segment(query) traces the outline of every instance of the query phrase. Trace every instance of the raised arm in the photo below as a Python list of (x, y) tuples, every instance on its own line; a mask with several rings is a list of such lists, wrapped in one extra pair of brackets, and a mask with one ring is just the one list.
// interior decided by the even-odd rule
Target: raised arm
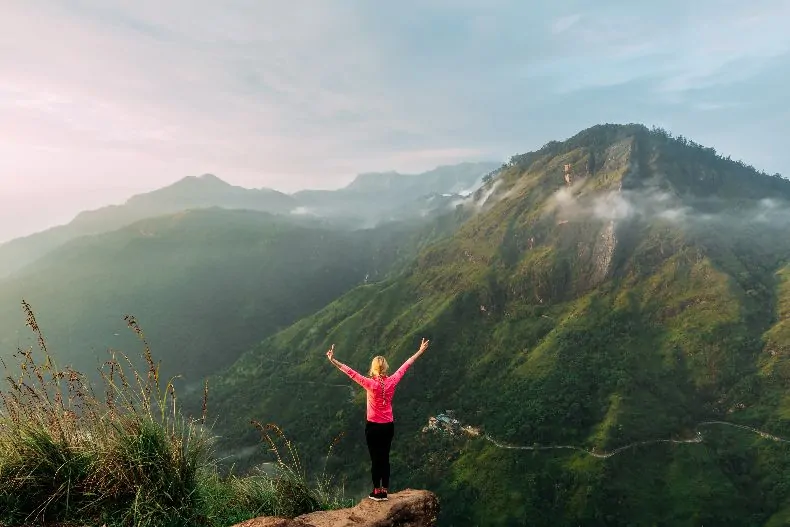
[(326, 354), (329, 361), (336, 367), (365, 389), (374, 389), (378, 385), (374, 380), (364, 376), (348, 366), (335, 359), (334, 358), (334, 343)]
[(398, 383), (409, 368), (427, 349), (430, 341), (423, 338), (420, 346), (419, 350), (402, 364), (402, 365), (391, 377), (395, 383)]

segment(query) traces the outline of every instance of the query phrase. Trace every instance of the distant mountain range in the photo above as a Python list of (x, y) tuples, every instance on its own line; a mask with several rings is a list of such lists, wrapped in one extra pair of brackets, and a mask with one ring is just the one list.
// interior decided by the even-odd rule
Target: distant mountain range
[(232, 185), (211, 174), (187, 177), (167, 187), (132, 197), (124, 204), (81, 213), (69, 224), (0, 244), (0, 278), (18, 271), (66, 242), (84, 236), (108, 232), (131, 224), (139, 220), (191, 209), (213, 207), (261, 211), (277, 214), (290, 214), (316, 218), (328, 218), (347, 226), (372, 226), (383, 221), (401, 219), (413, 214), (426, 214), (435, 209), (438, 202), (433, 205), (421, 198), (434, 193), (455, 193), (475, 187), (484, 175), (497, 167), (496, 163), (465, 163), (457, 165), (441, 167), (423, 174), (405, 175), (394, 172), (363, 174), (346, 187), (335, 191), (304, 191), (291, 195), (268, 189), (249, 189)]
[[(170, 372), (176, 365), (187, 380), (194, 380), (233, 363), (240, 353), (270, 334), (310, 314), (358, 284), (381, 280), (393, 269), (410, 261), (426, 243), (454, 229), (454, 214), (439, 222), (427, 222), (426, 210), (452, 212), (450, 197), (436, 197), (476, 185), (491, 164), (465, 164), (437, 169), (423, 175), (366, 174), (343, 190), (321, 192), (320, 215), (302, 213), (305, 193), (293, 196), (270, 190), (247, 189), (231, 185), (212, 175), (187, 177), (167, 187), (130, 198), (125, 204), (82, 213), (71, 223), (0, 246), (0, 264), (10, 276), (0, 277), (0, 359), (16, 349), (17, 339), (25, 336), (19, 304), (23, 298), (32, 304), (60, 356), (79, 368), (93, 372), (108, 348), (135, 350), (134, 336), (123, 328), (123, 313), (137, 314)], [(387, 221), (398, 205), (404, 222)], [(382, 224), (379, 228), (351, 228), (374, 222)], [(362, 209), (369, 211), (363, 219), (358, 212)], [(191, 367), (183, 368), (185, 355)]]
[(479, 187), (485, 175), (497, 169), (499, 165), (492, 163), (465, 163), (457, 165), (440, 167), (422, 174), (407, 176), (394, 172), (361, 174), (345, 188), (335, 191), (324, 191), (308, 190), (295, 193), (293, 197), (299, 202), (303, 213), (332, 218), (350, 216), (367, 225), (374, 225), (381, 221), (396, 221), (414, 215), (424, 215), (436, 209), (440, 202), (432, 203), (429, 198), (436, 195), (456, 198), (470, 193)]

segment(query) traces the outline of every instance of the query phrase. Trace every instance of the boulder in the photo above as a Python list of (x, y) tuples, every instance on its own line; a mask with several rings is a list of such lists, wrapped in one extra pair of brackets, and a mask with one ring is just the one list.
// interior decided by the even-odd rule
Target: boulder
[(250, 519), (233, 527), (427, 527), (432, 527), (436, 525), (439, 508), (438, 497), (429, 491), (407, 489), (390, 495), (388, 501), (380, 502), (364, 499), (356, 507), (331, 511), (321, 511), (303, 515), (293, 519), (266, 517)]

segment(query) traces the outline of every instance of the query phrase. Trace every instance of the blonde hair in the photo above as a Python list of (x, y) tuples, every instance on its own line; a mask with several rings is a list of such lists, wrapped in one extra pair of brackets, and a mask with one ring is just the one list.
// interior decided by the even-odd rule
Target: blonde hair
[(386, 360), (383, 356), (377, 356), (372, 359), (369, 375), (371, 377), (377, 377), (382, 376), (387, 374), (389, 366)]

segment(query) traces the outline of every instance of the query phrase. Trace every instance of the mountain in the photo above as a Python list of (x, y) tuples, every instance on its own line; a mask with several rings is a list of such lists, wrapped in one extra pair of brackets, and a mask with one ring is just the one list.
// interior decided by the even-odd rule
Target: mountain
[(214, 208), (194, 210), (140, 221), (117, 231), (79, 238), (60, 247), (4, 282), (0, 280), (0, 359), (15, 351), (19, 339), (29, 341), (20, 304), (23, 298), (33, 306), (57, 359), (85, 371), (94, 371), (112, 347), (137, 356), (141, 346), (122, 319), (125, 314), (136, 315), (167, 372), (181, 374), (192, 383), (230, 364), (243, 352), (267, 336), (318, 310), (356, 285), (383, 279), (392, 268), (410, 260), (424, 241), (438, 238), (453, 228), (453, 224), (422, 226), (418, 224), (387, 225), (375, 230), (343, 231), (310, 224), (305, 219), (298, 225), (289, 217), (257, 212)]
[(475, 188), (485, 174), (499, 167), (499, 164), (488, 162), (464, 163), (456, 165), (438, 167), (430, 171), (416, 175), (404, 175), (396, 172), (380, 173), (369, 173), (361, 174), (343, 190), (351, 193), (380, 193), (392, 191), (414, 197), (437, 191), (452, 193), (460, 193), (466, 190)]
[[(396, 433), (393, 456), (394, 487), (430, 488), (440, 495), (444, 525), (624, 526), (629, 525), (785, 525), (790, 517), (790, 488), (784, 483), (790, 464), (790, 447), (777, 438), (790, 438), (790, 400), (786, 394), (790, 346), (790, 182), (725, 158), (689, 140), (639, 125), (601, 125), (515, 158), (462, 205), (469, 217), (453, 235), (431, 244), (397, 277), (355, 288), (325, 308), (255, 346), (226, 371), (212, 378), (209, 408), (218, 419), (221, 448), (237, 453), (237, 468), (269, 460), (249, 420), (277, 423), (299, 447), (304, 466), (320, 464), (336, 436), (346, 434), (334, 448), (329, 469), (342, 473), (347, 491), (367, 492), (367, 454), (364, 441), (364, 394), (327, 363), (323, 352), (334, 342), (338, 359), (363, 372), (374, 354), (385, 354), (394, 368), (415, 351), (422, 336), (431, 339), (431, 347), (403, 379), (395, 399)], [(429, 418), (449, 409), (461, 423), (481, 428), (480, 436), (423, 432)]]
[(292, 198), (285, 194), (269, 189), (249, 189), (232, 185), (211, 174), (206, 174), (198, 177), (187, 177), (169, 186), (150, 193), (136, 195), (129, 199), (126, 205), (132, 209), (147, 211), (147, 217), (196, 208), (217, 207), (265, 211), (273, 213), (286, 213), (291, 211), (296, 204)]
[(123, 205), (105, 207), (81, 213), (70, 223), (0, 245), (0, 278), (16, 272), (67, 242), (83, 236), (109, 232), (131, 224), (139, 220), (195, 208), (218, 207), (233, 209), (246, 209), (286, 214), (296, 206), (292, 197), (269, 189), (247, 189), (231, 185), (210, 174), (197, 177), (187, 177), (165, 188), (132, 197)]
[(495, 166), (491, 163), (464, 163), (459, 165), (442, 167), (424, 174), (406, 176), (395, 173), (361, 175), (348, 188), (337, 191), (303, 191), (292, 196), (268, 189), (249, 189), (231, 185), (211, 174), (187, 177), (167, 187), (132, 197), (124, 204), (81, 213), (70, 223), (0, 245), (0, 278), (13, 274), (58, 247), (79, 237), (113, 231), (143, 219), (198, 208), (217, 207), (261, 211), (279, 214), (292, 214), (294, 219), (305, 218), (312, 220), (323, 217), (325, 225), (346, 228), (371, 227), (382, 222), (447, 212), (439, 203), (418, 203), (421, 197), (433, 193), (459, 192), (470, 187)]
[(295, 193), (294, 198), (299, 201), (302, 213), (325, 217), (350, 217), (363, 224), (374, 225), (382, 221), (395, 221), (413, 217), (446, 212), (449, 208), (438, 202), (429, 202), (426, 198), (435, 195), (451, 195), (468, 194), (480, 186), (483, 177), (500, 167), (499, 163), (479, 162), (440, 167), (424, 173), (413, 175), (406, 175), (395, 172), (361, 174), (345, 188), (332, 191), (308, 190)]

